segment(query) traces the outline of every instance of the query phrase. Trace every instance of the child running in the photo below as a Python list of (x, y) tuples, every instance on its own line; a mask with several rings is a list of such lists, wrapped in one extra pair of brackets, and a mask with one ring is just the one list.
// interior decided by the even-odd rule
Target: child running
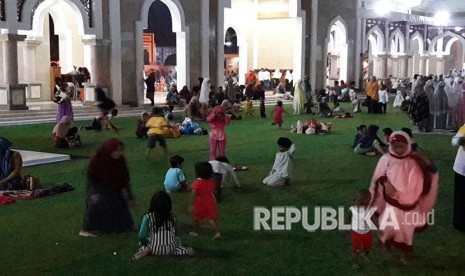
[(185, 176), (182, 170), (184, 160), (183, 156), (175, 155), (170, 158), (171, 168), (167, 172), (165, 177), (164, 184), (165, 188), (168, 193), (179, 191), (187, 191), (187, 186)]
[[(283, 123), (282, 116), (283, 112), (285, 114), (287, 114), (286, 110), (282, 107), (283, 105), (282, 101), (277, 101), (277, 104), (273, 110), (272, 109), (271, 116), (273, 117), (273, 121), (272, 125), (278, 125), (278, 127), (280, 130)], [(274, 113), (274, 118), (273, 116)]]
[(372, 247), (372, 238), (368, 223), (363, 220), (370, 211), (368, 207), (371, 199), (371, 192), (367, 189), (363, 189), (359, 191), (355, 200), (355, 206), (351, 206), (350, 209), (349, 218), (351, 222), (351, 238), (352, 242), (353, 264), (354, 269), (360, 269), (359, 256), (360, 252), (363, 250), (365, 253), (364, 257), (367, 262), (368, 260), (368, 255)]
[(151, 117), (147, 121), (146, 126), (148, 129), (147, 135), (149, 139), (147, 147), (146, 156), (148, 156), (153, 148), (155, 148), (157, 140), (160, 146), (164, 149), (165, 155), (167, 154), (167, 149), (166, 140), (164, 134), (164, 129), (170, 127), (168, 123), (164, 117), (163, 110), (159, 107), (153, 107)]
[(222, 237), (217, 226), (217, 213), (216, 202), (214, 196), (215, 185), (212, 177), (213, 171), (211, 164), (208, 162), (200, 162), (195, 165), (195, 170), (197, 178), (192, 185), (192, 202), (189, 208), (194, 220), (194, 230), (188, 234), (195, 236), (198, 236), (199, 228), (199, 222), (203, 220), (207, 220), (213, 228), (214, 232), (213, 240)]
[(176, 237), (175, 220), (171, 212), (172, 210), (172, 202), (170, 197), (165, 191), (159, 191), (153, 195), (148, 212), (148, 213), (143, 216), (138, 236), (140, 241), (141, 249), (132, 257), (137, 260), (149, 255), (195, 255), (193, 248), (182, 246), (180, 239)]

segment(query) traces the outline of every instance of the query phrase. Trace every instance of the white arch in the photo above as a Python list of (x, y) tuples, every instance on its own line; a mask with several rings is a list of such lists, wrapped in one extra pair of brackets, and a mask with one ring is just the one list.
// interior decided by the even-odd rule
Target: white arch
[[(189, 83), (189, 69), (188, 62), (190, 58), (188, 48), (189, 35), (188, 28), (185, 24), (185, 17), (183, 8), (179, 0), (159, 0), (167, 6), (170, 12), (172, 20), (172, 31), (176, 33), (176, 58), (177, 84), (179, 88)], [(157, 0), (145, 0), (142, 6), (140, 14), (140, 21), (136, 22), (136, 32), (138, 32), (136, 38), (137, 58), (136, 56), (137, 64), (137, 71), (136, 73), (138, 81), (138, 88), (139, 90), (143, 89), (143, 84), (141, 81), (143, 78), (142, 70), (143, 66), (143, 29), (148, 28), (149, 7)], [(140, 103), (143, 99), (139, 98)]]
[[(225, 8), (224, 24), (224, 28), (225, 34), (228, 28), (233, 28), (236, 32), (237, 41), (237, 45), (239, 49), (239, 59), (238, 82), (241, 84), (245, 84), (245, 76), (248, 71), (248, 44), (247, 35), (248, 29), (244, 26), (243, 21), (239, 20), (236, 14), (232, 8)], [(245, 17), (250, 16), (250, 14), (246, 14)]]
[(415, 40), (418, 40), (419, 46), (418, 52), (420, 55), (424, 55), (424, 44), (422, 35), (417, 31), (411, 36), (410, 37), (410, 48), (408, 52), (411, 54), (414, 50), (412, 47), (413, 43), (411, 43)]
[(375, 55), (376, 55), (384, 53), (384, 44), (385, 46), (384, 39), (384, 35), (380, 28), (378, 26), (374, 26), (368, 31), (367, 36), (366, 34), (367, 39), (365, 42), (365, 49), (368, 49), (368, 43), (371, 42), (375, 47), (372, 48), (374, 56)]
[[(405, 37), (403, 33), (401, 32), (399, 28), (396, 28), (390, 35), (390, 42), (391, 40), (390, 49), (390, 53), (393, 55), (405, 54)], [(399, 48), (399, 51), (396, 50)]]
[(68, 21), (68, 18), (63, 18), (63, 16), (53, 11), (52, 7), (57, 4), (65, 2), (74, 12), (77, 21), (78, 31), (80, 35), (89, 34), (91, 33), (90, 28), (83, 22), (88, 22), (88, 17), (86, 12), (82, 4), (79, 0), (47, 0), (40, 4), (37, 8), (34, 14), (34, 18), (32, 18), (32, 11), (34, 7), (40, 0), (34, 0), (30, 1), (26, 1), (23, 7), (22, 21), (19, 25), (19, 29), (26, 30), (26, 33), (31, 36), (35, 36), (39, 37), (43, 36), (43, 30), (44, 18), (50, 13), (55, 20), (65, 20), (64, 22)]
[[(327, 32), (327, 40), (328, 45), (326, 55), (328, 55), (331, 51), (331, 54), (335, 54), (339, 56), (339, 78), (347, 81), (348, 63), (348, 55), (347, 32), (347, 25), (342, 17), (339, 15), (330, 22)], [(324, 78), (326, 78), (326, 71), (323, 72)], [(334, 39), (331, 34), (334, 30)], [(326, 68), (329, 66), (326, 64)]]
[[(450, 51), (452, 46), (454, 43), (454, 42), (458, 41), (458, 38), (455, 37), (450, 40), (448, 42), (445, 48), (445, 55), (450, 55)], [(462, 46), (463, 48), (463, 43)]]
[(438, 49), (438, 51), (441, 50), (441, 52), (436, 52), (434, 51), (434, 47), (437, 45), (439, 40), (449, 36), (456, 39), (454, 42), (458, 40), (459, 40), (462, 45), (462, 49), (465, 49), (465, 39), (460, 35), (454, 33), (450, 31), (447, 31), (435, 37), (431, 42), (428, 51), (431, 54), (437, 54), (448, 55), (448, 54), (450, 51), (450, 45), (449, 48), (449, 52), (447, 52), (447, 48), (446, 46), (446, 51), (443, 51), (443, 49)]
[[(172, 32), (185, 32), (185, 20), (184, 11), (182, 6), (179, 0), (159, 0), (167, 6), (170, 12), (172, 19)], [(148, 25), (148, 19), (149, 15), (148, 12), (151, 5), (157, 0), (145, 0), (142, 7), (141, 12), (141, 16), (142, 26), (145, 30)]]

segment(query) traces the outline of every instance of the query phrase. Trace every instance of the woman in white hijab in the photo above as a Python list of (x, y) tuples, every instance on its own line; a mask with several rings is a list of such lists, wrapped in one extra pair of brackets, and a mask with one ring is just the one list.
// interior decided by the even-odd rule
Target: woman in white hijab
[[(447, 129), (458, 130), (460, 126), (459, 123), (459, 104), (462, 90), (459, 77), (455, 77), (452, 84), (446, 90), (447, 97), (448, 101), (448, 105), (449, 109), (447, 117)], [(448, 78), (447, 84), (451, 83), (452, 78)]]
[(306, 101), (306, 97), (304, 92), (301, 87), (302, 82), (299, 78), (296, 83), (294, 87), (294, 97), (293, 102), (294, 114), (299, 114), (304, 110), (304, 106)]
[(435, 88), (433, 96), (433, 108), (432, 113), (430, 109), (430, 111), (434, 116), (434, 129), (445, 129), (446, 127), (447, 116), (449, 108), (448, 105), (448, 99), (444, 88), (446, 84), (445, 83), (442, 78), (441, 78)]
[(202, 105), (202, 103), (208, 104), (209, 102), (210, 85), (210, 81), (209, 78), (205, 78), (202, 83), (199, 97), (199, 101)]

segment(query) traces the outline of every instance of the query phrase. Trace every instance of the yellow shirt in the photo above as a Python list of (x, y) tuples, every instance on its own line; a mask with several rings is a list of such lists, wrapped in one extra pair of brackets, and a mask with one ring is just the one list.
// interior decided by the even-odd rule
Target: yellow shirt
[(148, 135), (155, 134), (163, 135), (164, 133), (164, 128), (166, 128), (168, 124), (164, 117), (162, 116), (156, 116), (149, 118), (146, 124), (146, 127), (150, 129), (148, 131), (147, 133)]

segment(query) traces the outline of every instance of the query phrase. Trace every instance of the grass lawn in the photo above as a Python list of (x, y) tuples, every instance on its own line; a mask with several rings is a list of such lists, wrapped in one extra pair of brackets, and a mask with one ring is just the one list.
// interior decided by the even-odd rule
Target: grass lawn
[[(219, 226), (223, 236), (220, 240), (211, 241), (211, 232), (206, 225), (202, 236), (192, 237), (187, 234), (191, 227), (191, 220), (188, 212), (189, 194), (173, 194), (174, 213), (180, 225), (179, 235), (183, 243), (194, 248), (198, 254), (195, 258), (173, 257), (150, 257), (135, 262), (131, 258), (138, 248), (136, 233), (126, 233), (87, 238), (78, 237), (81, 228), (86, 188), (85, 174), (89, 159), (103, 140), (116, 136), (126, 144), (126, 153), (136, 205), (132, 210), (135, 223), (139, 225), (141, 217), (148, 208), (150, 198), (154, 192), (163, 189), (163, 179), (169, 165), (169, 155), (180, 154), (185, 158), (184, 171), (190, 184), (194, 179), (194, 163), (208, 160), (208, 136), (190, 136), (168, 141), (168, 158), (158, 147), (149, 158), (144, 156), (146, 143), (134, 137), (136, 118), (116, 118), (114, 122), (121, 130), (118, 136), (109, 131), (99, 132), (85, 131), (80, 134), (84, 145), (81, 149), (58, 149), (50, 148), (52, 124), (0, 127), (0, 135), (9, 138), (18, 149), (72, 154), (72, 161), (26, 168), (22, 173), (39, 176), (44, 187), (68, 181), (76, 188), (74, 192), (28, 201), (18, 201), (14, 204), (0, 207), (0, 267), (2, 275), (35, 275), (39, 274), (62, 275), (162, 275), (179, 274), (220, 275), (225, 273), (233, 275), (339, 275), (343, 274), (382, 275), (452, 275), (465, 274), (465, 235), (454, 230), (451, 224), (453, 200), (453, 174), (452, 167), (456, 151), (450, 144), (451, 135), (414, 135), (424, 153), (435, 160), (439, 168), (440, 178), (439, 198), (435, 208), (434, 224), (428, 231), (416, 235), (410, 266), (401, 266), (397, 258), (387, 259), (373, 252), (370, 263), (363, 263), (360, 272), (353, 271), (349, 236), (337, 230), (308, 232), (299, 224), (293, 225), (292, 231), (253, 231), (253, 207), (258, 206), (282, 206), (309, 207), (309, 223), (313, 222), (313, 206), (349, 206), (357, 191), (368, 186), (379, 156), (355, 156), (350, 147), (358, 124), (378, 124), (381, 128), (390, 127), (394, 130), (411, 126), (406, 115), (391, 108), (386, 115), (357, 114), (351, 119), (323, 119), (333, 124), (332, 135), (305, 135), (290, 133), (290, 126), (300, 119), (305, 121), (313, 117), (304, 115), (286, 115), (282, 131), (270, 125), (271, 119), (249, 118), (233, 122), (226, 130), (228, 138), (227, 155), (232, 163), (246, 165), (250, 170), (238, 173), (243, 189), (228, 188), (224, 191), (225, 199), (218, 207), (220, 216)], [(276, 141), (279, 136), (287, 136), (296, 143), (293, 180), (290, 187), (272, 188), (264, 186), (261, 181), (271, 169), (277, 148)], [(286, 110), (291, 111), (291, 106), (287, 105)]]

